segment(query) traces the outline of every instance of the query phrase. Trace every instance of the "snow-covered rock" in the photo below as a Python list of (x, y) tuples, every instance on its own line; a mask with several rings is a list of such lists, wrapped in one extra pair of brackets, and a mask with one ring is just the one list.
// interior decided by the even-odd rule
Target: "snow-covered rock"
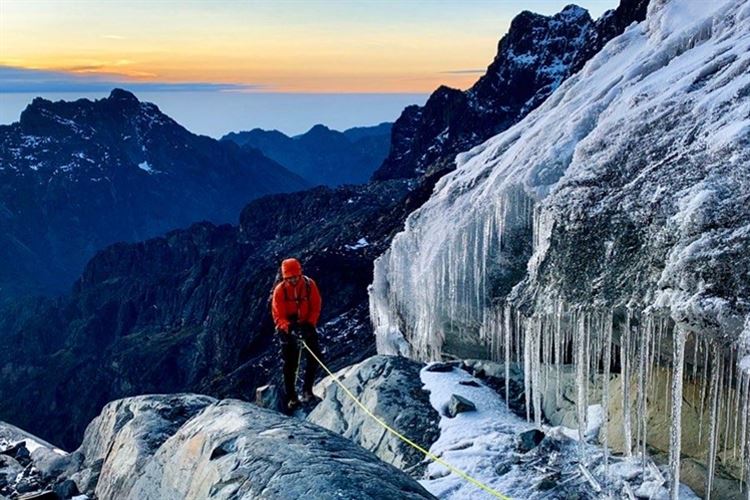
[[(419, 374), (424, 365), (401, 357), (379, 355), (340, 371), (336, 375), (343, 385), (369, 409), (385, 422), (398, 430), (411, 440), (427, 448), (437, 439), (439, 414), (430, 404), (428, 393), (423, 390)], [(309, 421), (339, 433), (374, 453), (383, 460), (403, 470), (407, 470), (415, 477), (420, 477), (424, 467), (417, 467), (424, 459), (423, 454), (403, 442), (385, 430), (348, 397), (345, 393), (329, 376), (316, 386), (315, 391), (324, 395), (324, 399), (308, 416)]]
[[(541, 436), (533, 425), (511, 412), (497, 392), (462, 368), (447, 372), (433, 372), (425, 368), (420, 372), (425, 389), (429, 390), (431, 404), (436, 408), (443, 408), (454, 394), (476, 402), (476, 411), (458, 414), (454, 419), (444, 414), (439, 422), (440, 436), (430, 449), (431, 453), (485, 486), (511, 498), (540, 499), (574, 498), (591, 499), (603, 498), (605, 488), (616, 498), (627, 498), (627, 492), (655, 482), (662, 486), (664, 482), (663, 471), (648, 459), (606, 459), (602, 448), (595, 444), (577, 441), (575, 432), (568, 432), (562, 427), (544, 427)], [(422, 484), (437, 497), (447, 500), (496, 498), (491, 493), (448, 469), (444, 464), (433, 462), (428, 467)], [(695, 499), (688, 487), (680, 485), (680, 499)], [(526, 435), (529, 442), (527, 446), (519, 446)], [(618, 474), (623, 469), (627, 474)], [(467, 381), (475, 382), (468, 386)]]
[(53, 445), (25, 431), (5, 422), (0, 422), (0, 498), (17, 498), (22, 495), (24, 496), (40, 494), (51, 489), (52, 483), (51, 478), (45, 475), (41, 465), (48, 459), (56, 460), (66, 457), (66, 453)]

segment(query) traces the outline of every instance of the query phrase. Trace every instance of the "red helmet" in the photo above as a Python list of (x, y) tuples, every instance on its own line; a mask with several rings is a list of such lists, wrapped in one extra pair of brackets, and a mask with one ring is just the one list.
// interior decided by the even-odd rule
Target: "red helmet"
[(281, 266), (281, 272), (284, 279), (302, 275), (302, 267), (300, 263), (297, 259), (293, 258), (289, 258), (282, 261)]

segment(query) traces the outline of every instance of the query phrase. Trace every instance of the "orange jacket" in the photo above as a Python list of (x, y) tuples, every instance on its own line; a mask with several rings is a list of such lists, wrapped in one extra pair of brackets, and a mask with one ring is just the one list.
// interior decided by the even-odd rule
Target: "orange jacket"
[(291, 322), (296, 316), (297, 322), (311, 324), (316, 327), (320, 315), (322, 300), (315, 281), (305, 276), (300, 275), (300, 279), (297, 282), (296, 286), (285, 280), (278, 284), (273, 291), (272, 304), (272, 311), (273, 319), (277, 329), (287, 332)]

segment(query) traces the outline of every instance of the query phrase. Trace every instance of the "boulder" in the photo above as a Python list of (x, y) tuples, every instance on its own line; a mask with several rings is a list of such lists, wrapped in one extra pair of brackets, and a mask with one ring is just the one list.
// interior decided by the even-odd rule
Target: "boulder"
[(431, 372), (450, 372), (455, 368), (455, 363), (441, 362), (435, 362), (437, 363), (432, 363), (428, 365), (425, 369)]
[(53, 487), (53, 491), (59, 496), (59, 498), (67, 500), (79, 495), (79, 491), (75, 482), (69, 479), (67, 479), (57, 484)]
[(451, 418), (455, 418), (458, 414), (466, 412), (476, 411), (476, 407), (474, 403), (467, 399), (459, 395), (453, 394), (450, 399), (447, 406), (447, 413)]
[(14, 458), (6, 455), (7, 456), (0, 456), (0, 474), (7, 474), (5, 475), (17, 474), (23, 471), (24, 467)]
[(15, 459), (9, 456), (0, 455), (0, 496), (4, 493), (9, 494), (10, 492), (15, 487), (16, 480), (22, 473), (24, 469)]
[(0, 496), (4, 495), (14, 498), (43, 498), (51, 493), (51, 482), (53, 478), (44, 474), (43, 469), (47, 461), (57, 460), (65, 457), (66, 453), (47, 442), (10, 424), (0, 422), (0, 455)]
[(521, 433), (518, 437), (518, 443), (517, 448), (520, 452), (525, 453), (537, 447), (541, 443), (545, 436), (545, 433), (537, 429), (532, 429)]
[(321, 427), (237, 400), (225, 400), (210, 405), (183, 426), (162, 444), (131, 487), (111, 491), (118, 498), (135, 499), (188, 498), (216, 499), (295, 498), (337, 499), (399, 498), (404, 499), (434, 498), (418, 483), (394, 467), (379, 460), (374, 455), (344, 438)]
[(45, 479), (54, 479), (62, 476), (67, 477), (75, 472), (81, 467), (83, 459), (82, 455), (78, 453), (67, 455), (63, 455), (43, 446), (34, 450), (31, 454), (31, 459), (35, 467)]
[[(93, 492), (99, 498), (119, 498), (119, 493), (129, 491), (145, 465), (164, 442), (171, 436), (188, 420), (208, 405), (217, 402), (212, 397), (190, 394), (148, 395), (117, 400), (106, 405), (100, 414), (87, 427), (82, 445), (77, 451), (83, 458), (82, 469), (72, 476), (79, 490), (91, 496)], [(71, 454), (69, 460), (76, 460), (77, 454)]]
[(21, 441), (1, 451), (0, 450), (0, 454), (12, 457), (13, 458), (18, 461), (21, 465), (26, 466), (31, 462), (30, 453), (26, 446), (25, 441)]
[[(378, 355), (338, 372), (336, 376), (349, 391), (377, 416), (415, 442), (426, 448), (436, 441), (439, 435), (439, 415), (430, 403), (428, 393), (422, 389), (420, 371), (424, 365), (403, 357)], [(374, 453), (383, 460), (403, 470), (408, 470), (415, 477), (421, 477), (423, 455), (385, 430), (350, 399), (340, 387), (328, 377), (315, 386), (316, 393), (325, 395), (323, 401), (308, 415), (308, 420), (340, 434)]]
[(61, 478), (54, 488), (56, 497), (68, 498), (78, 489), (93, 498), (141, 499), (184, 498), (218, 499), (291, 498), (351, 499), (358, 498), (434, 498), (414, 480), (350, 441), (321, 427), (237, 400), (219, 400), (205, 396), (191, 394), (138, 396), (109, 403), (87, 428), (81, 448), (68, 456), (70, 468), (76, 461), (81, 467), (65, 481)]

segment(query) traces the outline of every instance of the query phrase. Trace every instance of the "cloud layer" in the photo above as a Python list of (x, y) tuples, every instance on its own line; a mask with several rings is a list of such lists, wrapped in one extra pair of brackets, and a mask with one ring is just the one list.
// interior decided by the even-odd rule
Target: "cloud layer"
[(96, 92), (110, 90), (114, 87), (126, 87), (135, 91), (169, 92), (192, 91), (249, 91), (270, 90), (270, 86), (253, 84), (210, 83), (206, 82), (150, 82), (125, 79), (120, 75), (108, 73), (74, 73), (63, 71), (40, 70), (0, 65), (0, 93)]

